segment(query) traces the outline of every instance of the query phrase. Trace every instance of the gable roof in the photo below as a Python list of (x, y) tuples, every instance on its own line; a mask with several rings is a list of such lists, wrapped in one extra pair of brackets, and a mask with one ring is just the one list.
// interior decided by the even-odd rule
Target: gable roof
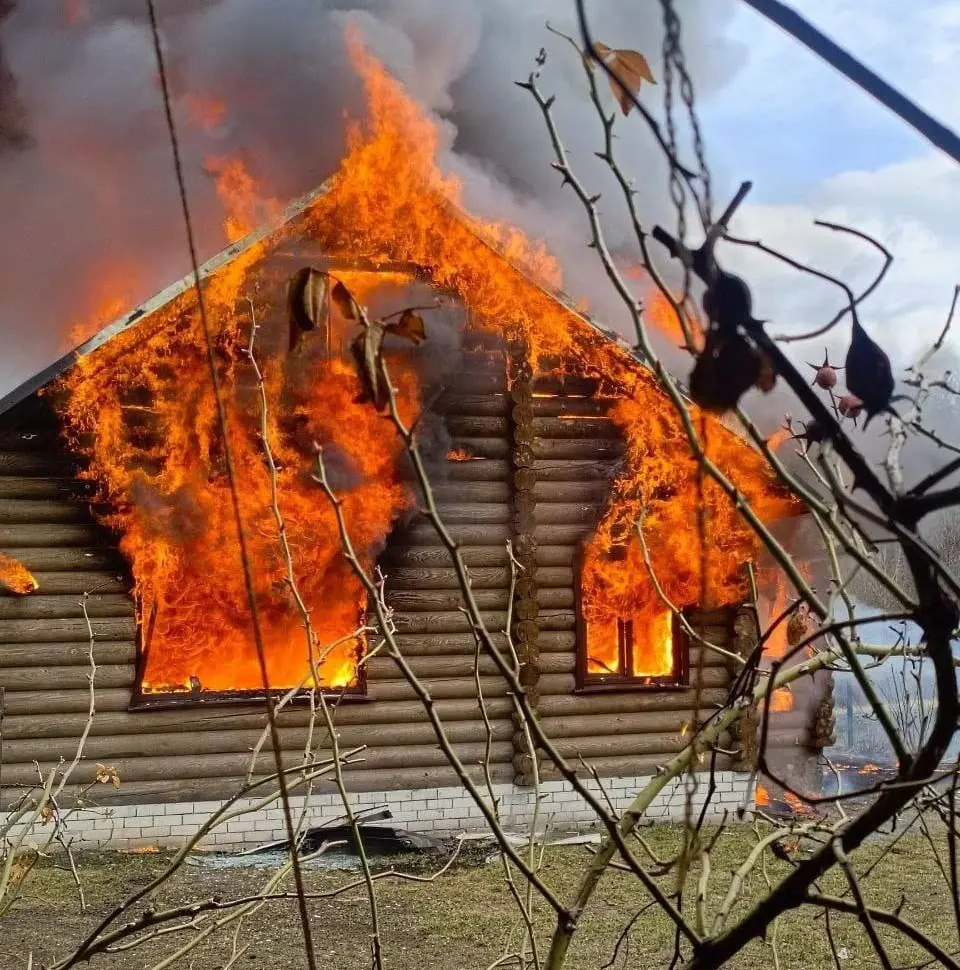
[[(122, 334), (136, 327), (196, 285), (196, 276), (192, 270), (182, 278), (161, 290), (149, 299), (105, 326), (96, 333), (0, 398), (0, 416), (66, 372), (81, 358), (90, 354)], [(293, 201), (275, 217), (241, 239), (231, 244), (198, 267), (199, 280), (206, 280), (239, 256), (275, 234), (291, 232), (300, 218), (308, 214), (312, 206), (328, 192), (329, 184), (325, 183)], [(547, 295), (580, 321), (608, 341), (615, 343), (640, 366), (644, 366), (620, 335), (603, 327), (575, 305), (567, 295), (552, 289), (502, 254), (477, 231), (465, 214), (451, 206), (450, 211), (478, 239), (514, 270), (522, 275), (529, 284)], [(392, 261), (381, 266), (370, 262), (370, 270), (409, 268), (412, 274), (424, 271), (422, 267), (411, 265), (402, 268)]]

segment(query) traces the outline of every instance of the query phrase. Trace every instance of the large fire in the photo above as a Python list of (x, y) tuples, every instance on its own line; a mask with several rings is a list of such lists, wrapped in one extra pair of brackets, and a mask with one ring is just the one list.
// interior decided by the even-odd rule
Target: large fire
[[(703, 586), (711, 606), (736, 602), (744, 595), (744, 567), (758, 549), (730, 502), (710, 480), (700, 484), (679, 419), (647, 373), (539, 286), (559, 286), (556, 261), (511, 226), (467, 222), (459, 210), (460, 185), (437, 168), (438, 130), (352, 34), (347, 45), (368, 94), (369, 118), (350, 130), (348, 154), (334, 179), (296, 228), (315, 248), (338, 260), (412, 263), (426, 270), (436, 286), (459, 295), (476, 325), (525, 342), (541, 367), (602, 379), (606, 395), (620, 399), (612, 417), (627, 439), (627, 456), (607, 511), (584, 553), (582, 584), (584, 618), (597, 631), (629, 620), (635, 675), (656, 677), (670, 672), (670, 613), (648, 576), (635, 526), (639, 520), (662, 591), (679, 609), (701, 603)], [(111, 509), (104, 520), (120, 534), (142, 604), (146, 691), (254, 689), (262, 686), (253, 644), (214, 402), (194, 295), (188, 293), (79, 363), (66, 377), (64, 415), (70, 441), (90, 458), (89, 471)], [(353, 362), (314, 343), (301, 354), (290, 353), (277, 290), (259, 268), (267, 243), (251, 246), (203, 284), (217, 353), (230, 437), (273, 687), (304, 683), (310, 671), (301, 620), (287, 582), (260, 425), (259, 397), (247, 354), (252, 306), (262, 330), (255, 351), (264, 375), (268, 409), (268, 440), (277, 462), (277, 502), (294, 556), (297, 585), (320, 643), (322, 684), (333, 687), (355, 683), (365, 596), (342, 555), (333, 513), (315, 481), (315, 442), (351, 471), (340, 488), (346, 522), (368, 565), (411, 497), (398, 472), (400, 444), (383, 417), (363, 397)], [(711, 417), (705, 419), (707, 450), (765, 517), (788, 512), (791, 503), (772, 495), (764, 462)], [(232, 158), (211, 161), (227, 211), (225, 234), (235, 240), (275, 206)], [(388, 358), (404, 417), (411, 420), (420, 408), (419, 379), (409, 359), (398, 354)], [(357, 275), (349, 284), (362, 301), (373, 295), (377, 282)], [(700, 487), (706, 507), (703, 548), (694, 525)]]

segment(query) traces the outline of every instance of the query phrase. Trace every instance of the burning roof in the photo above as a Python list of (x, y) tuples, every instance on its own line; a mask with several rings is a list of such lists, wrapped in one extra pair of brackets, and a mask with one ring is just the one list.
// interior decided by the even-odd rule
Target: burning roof
[[(306, 680), (303, 622), (291, 598), (277, 527), (278, 515), (291, 541), (296, 583), (316, 629), (306, 633), (324, 685), (354, 684), (363, 637), (363, 589), (343, 558), (332, 511), (316, 488), (314, 442), (335, 452), (344, 469), (343, 510), (355, 544), (370, 565), (397, 518), (414, 500), (400, 473), (402, 446), (364, 396), (352, 360), (315, 342), (305, 354), (290, 354), (277, 286), (308, 262), (332, 264), (361, 301), (420, 280), (456, 297), (474, 327), (522, 345), (536, 370), (594, 378), (617, 404), (611, 416), (626, 440), (626, 454), (605, 514), (584, 555), (583, 610), (597, 623), (612, 614), (639, 618), (662, 610), (663, 594), (679, 608), (736, 603), (745, 593), (744, 564), (756, 557), (757, 541), (720, 487), (698, 475), (681, 422), (654, 378), (620, 341), (559, 295), (560, 273), (553, 259), (512, 227), (474, 222), (458, 206), (459, 186), (435, 167), (436, 132), (395, 80), (352, 39), (349, 46), (368, 93), (369, 123), (351, 131), (349, 153), (334, 178), (226, 248), (199, 269), (215, 340), (235, 465), (242, 480), (241, 511), (248, 530), (273, 686), (293, 686)], [(147, 657), (143, 683), (150, 689), (219, 689), (260, 687), (237, 557), (218, 425), (191, 274), (115, 322), (0, 401), (2, 411), (55, 379), (65, 393), (61, 413), (69, 443), (89, 459), (86, 475), (95, 481), (134, 575), (147, 639), (165, 646)], [(696, 414), (707, 451), (766, 520), (794, 513), (797, 505), (777, 488), (762, 457), (713, 417)], [(423, 367), (412, 354), (391, 350), (389, 364), (403, 418), (413, 421), (422, 411)], [(250, 199), (238, 198), (228, 217), (228, 235), (239, 234)], [(252, 320), (262, 333), (253, 350), (264, 376), (259, 390), (249, 363)], [(228, 203), (230, 188), (248, 193), (250, 184), (232, 178), (223, 184)], [(662, 588), (639, 580), (655, 568)], [(270, 441), (276, 472), (265, 459), (264, 442)], [(642, 519), (647, 552), (636, 537)]]

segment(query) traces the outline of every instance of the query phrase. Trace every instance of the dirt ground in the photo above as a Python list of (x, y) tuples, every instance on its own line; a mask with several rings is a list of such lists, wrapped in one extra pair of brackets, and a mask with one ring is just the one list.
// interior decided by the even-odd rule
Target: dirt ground
[[(485, 968), (518, 945), (520, 924), (499, 863), (491, 860), (491, 847), (469, 843), (449, 870), (435, 881), (415, 882), (386, 877), (376, 883), (385, 966), (391, 970)], [(88, 910), (82, 914), (73, 878), (60, 859), (45, 862), (32, 873), (21, 900), (0, 920), (0, 969), (28, 968), (31, 953), (34, 968), (51, 966), (68, 955), (113, 907), (164, 869), (171, 856), (98, 853), (77, 857)], [(305, 967), (302, 932), (294, 900), (272, 901), (239, 920), (234, 909), (207, 915), (192, 927), (117, 953), (95, 956), (87, 966), (137, 970), (165, 966), (164, 959), (208, 930), (217, 921), (230, 920), (175, 964), (194, 970), (273, 970)], [(671, 924), (652, 908), (636, 919), (612, 965), (616, 943), (646, 900), (633, 877), (613, 871), (605, 877), (583, 919), (569, 955), (569, 968), (658, 968), (668, 966), (674, 945)], [(929, 932), (948, 950), (957, 949), (957, 930), (944, 878), (926, 841), (910, 836), (896, 845), (866, 883), (870, 903), (893, 908), (904, 898), (902, 915)], [(316, 894), (355, 883), (343, 893), (309, 902), (317, 965), (345, 970), (370, 967), (371, 928), (366, 893), (357, 872), (326, 869), (306, 872), (307, 888)], [(150, 902), (135, 906), (116, 925), (135, 919), (148, 909), (213, 898), (225, 901), (260, 892), (273, 871), (261, 868), (213, 868), (208, 863), (185, 865)], [(780, 968), (833, 968), (822, 917), (808, 910), (784, 915), (775, 933)], [(713, 853), (710, 899), (713, 909), (726, 891), (731, 871), (741, 862), (756, 838), (749, 827), (727, 829)], [(544, 881), (565, 901), (573, 893), (589, 852), (584, 845), (547, 848), (542, 869)], [(832, 923), (844, 970), (879, 965), (867, 937), (854, 918), (834, 917)], [(648, 847), (665, 859), (679, 846), (679, 829), (661, 825), (645, 833)], [(756, 942), (730, 965), (741, 969), (776, 965), (771, 944)], [(920, 964), (919, 950), (884, 931), (895, 964)], [(421, 856), (392, 861), (422, 877), (442, 866), (442, 860)], [(535, 910), (543, 948), (547, 948), (554, 918), (542, 899)], [(743, 907), (764, 892), (764, 875), (758, 870), (747, 881)], [(861, 872), (883, 848), (883, 842), (866, 847), (856, 860)], [(766, 869), (771, 880), (784, 876), (789, 863), (774, 861)], [(839, 877), (825, 880), (824, 890), (843, 893)], [(664, 876), (664, 888), (671, 891), (676, 875)]]

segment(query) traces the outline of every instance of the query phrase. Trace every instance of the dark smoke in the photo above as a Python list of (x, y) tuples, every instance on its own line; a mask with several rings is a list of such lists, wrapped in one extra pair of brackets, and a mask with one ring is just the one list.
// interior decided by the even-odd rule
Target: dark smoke
[[(599, 133), (574, 52), (543, 29), (548, 15), (556, 26), (573, 32), (573, 4), (503, 0), (271, 0), (161, 0), (158, 4), (178, 110), (189, 191), (204, 258), (222, 248), (221, 211), (203, 164), (206, 155), (239, 153), (267, 191), (284, 200), (314, 187), (335, 170), (344, 149), (344, 115), (362, 116), (363, 97), (344, 50), (341, 30), (348, 19), (359, 24), (371, 48), (444, 125), (446, 166), (464, 176), (467, 204), (484, 216), (510, 219), (548, 242), (565, 263), (568, 290), (592, 298), (601, 316), (623, 316), (587, 254), (584, 215), (550, 170), (550, 148), (536, 107), (512, 82), (527, 76), (542, 45), (551, 51), (543, 84), (558, 95), (557, 118), (576, 161), (596, 189), (610, 192), (606, 209), (616, 244), (627, 239), (621, 207), (593, 155)], [(15, 5), (2, 0), (0, 36), (11, 80), (0, 81), (1, 122), (20, 140), (29, 131), (32, 144), (0, 156), (0, 200), (6, 229), (0, 271), (0, 328), (8, 348), (0, 373), (0, 385), (13, 386), (68, 348), (70, 326), (115, 289), (132, 306), (189, 270), (152, 53), (141, 0), (73, 0)], [(677, 0), (685, 25), (685, 44), (700, 95), (718, 90), (735, 66), (737, 51), (721, 36), (733, 0)], [(660, 74), (658, 4), (601, 4), (594, 11), (597, 36), (609, 42), (642, 48)], [(666, 218), (670, 214), (664, 167), (642, 126), (632, 120), (622, 130), (619, 149), (637, 178), (645, 218)], [(188, 128), (183, 94), (218, 97), (229, 109), (224, 124), (206, 134)], [(655, 108), (660, 98), (654, 88), (647, 101)]]

